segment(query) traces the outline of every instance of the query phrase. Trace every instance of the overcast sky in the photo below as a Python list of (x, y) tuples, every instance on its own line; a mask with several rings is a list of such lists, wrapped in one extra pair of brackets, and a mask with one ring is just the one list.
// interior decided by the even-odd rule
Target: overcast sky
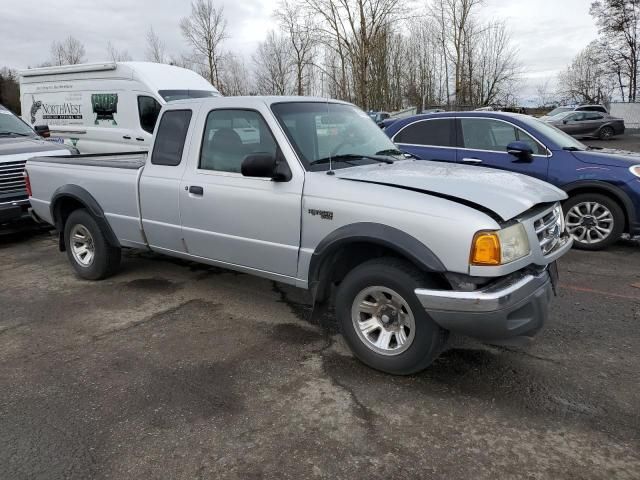
[[(145, 33), (151, 24), (166, 44), (168, 53), (176, 55), (188, 50), (178, 28), (179, 19), (190, 13), (190, 0), (57, 0), (53, 2), (38, 0), (0, 0), (0, 30), (2, 37), (0, 44), (0, 65), (20, 69), (47, 61), (52, 40), (62, 39), (71, 34), (85, 44), (88, 61), (105, 60), (108, 40), (119, 50), (127, 50), (134, 59), (144, 59), (145, 45)], [(525, 96), (533, 94), (535, 84), (555, 75), (566, 66), (573, 56), (597, 36), (597, 30), (588, 12), (591, 0), (485, 0), (479, 14), (486, 19), (502, 19), (508, 22), (525, 70)], [(224, 6), (230, 37), (225, 46), (229, 50), (249, 57), (256, 45), (273, 25), (271, 13), (279, 0), (218, 0), (217, 4)]]

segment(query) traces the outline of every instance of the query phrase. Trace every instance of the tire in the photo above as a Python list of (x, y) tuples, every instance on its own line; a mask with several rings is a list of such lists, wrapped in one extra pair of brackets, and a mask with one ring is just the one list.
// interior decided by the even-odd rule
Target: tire
[[(449, 333), (437, 325), (429, 316), (420, 303), (414, 292), (416, 288), (428, 286), (430, 282), (412, 265), (402, 260), (388, 257), (367, 261), (350, 271), (339, 286), (336, 297), (336, 315), (341, 332), (355, 356), (365, 364), (373, 368), (390, 374), (407, 375), (421, 371), (431, 364), (445, 346)], [(374, 313), (367, 313), (360, 311), (359, 305), (367, 305), (367, 309)], [(377, 330), (368, 328), (368, 334), (362, 330), (377, 323)], [(385, 319), (389, 328), (383, 328)], [(373, 345), (379, 341), (382, 348)]]
[(95, 219), (86, 209), (79, 209), (74, 211), (69, 215), (64, 228), (64, 238), (67, 256), (77, 275), (84, 279), (91, 280), (100, 280), (108, 277), (115, 273), (119, 267), (121, 256), (121, 249), (110, 245)]
[(624, 213), (620, 205), (608, 196), (596, 193), (584, 193), (570, 197), (563, 205), (567, 230), (574, 238), (574, 248), (586, 250), (603, 250), (618, 240), (623, 233), (625, 221)]
[(600, 129), (598, 135), (601, 140), (607, 140), (613, 137), (615, 133), (612, 127), (606, 126), (605, 126)]

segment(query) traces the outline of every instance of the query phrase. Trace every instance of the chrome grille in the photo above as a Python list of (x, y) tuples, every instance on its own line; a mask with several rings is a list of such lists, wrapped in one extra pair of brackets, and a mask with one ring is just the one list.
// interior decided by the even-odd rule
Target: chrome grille
[(12, 197), (26, 196), (27, 195), (23, 173), (26, 165), (26, 160), (0, 163), (0, 199)]
[(560, 205), (556, 205), (552, 210), (541, 217), (534, 222), (534, 227), (543, 255), (546, 255), (550, 253), (557, 247), (560, 242), (564, 227), (564, 222), (562, 209)]

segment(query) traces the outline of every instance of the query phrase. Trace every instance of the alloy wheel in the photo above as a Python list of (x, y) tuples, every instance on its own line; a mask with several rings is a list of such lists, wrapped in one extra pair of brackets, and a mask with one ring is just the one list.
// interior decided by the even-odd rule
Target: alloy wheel
[(584, 202), (574, 205), (566, 214), (565, 220), (567, 230), (573, 237), (575, 241), (588, 244), (594, 244), (599, 243), (607, 239), (612, 233), (614, 226), (614, 218), (612, 212), (605, 206), (597, 202)]

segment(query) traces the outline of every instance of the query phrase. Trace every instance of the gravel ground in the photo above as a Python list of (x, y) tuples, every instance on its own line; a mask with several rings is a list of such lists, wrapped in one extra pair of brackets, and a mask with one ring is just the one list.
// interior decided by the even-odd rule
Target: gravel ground
[(527, 349), (497, 348), (458, 338), (425, 373), (409, 377), (393, 377), (370, 370), (351, 357), (326, 312), (311, 311), (305, 293), (267, 280), (145, 254), (128, 253), (118, 276), (98, 283), (76, 279), (51, 234), (37, 233), (0, 238), (0, 362), (0, 479), (158, 479), (293, 479), (322, 478), (415, 479), (419, 478), (640, 479), (640, 259), (637, 242), (625, 241), (602, 253), (571, 252), (560, 264), (562, 285), (549, 322), (535, 344)]

